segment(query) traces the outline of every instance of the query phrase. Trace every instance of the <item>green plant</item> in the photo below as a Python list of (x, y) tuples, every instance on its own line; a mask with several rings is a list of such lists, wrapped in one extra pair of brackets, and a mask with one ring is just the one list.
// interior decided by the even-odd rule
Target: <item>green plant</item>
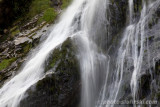
[(17, 59), (16, 58), (13, 58), (9, 59), (4, 59), (0, 64), (0, 71), (6, 68), (13, 62)]
[(49, 0), (34, 0), (31, 5), (30, 8), (29, 12), (27, 16), (29, 17), (33, 17), (38, 14), (39, 14), (49, 8), (50, 8), (50, 5), (51, 1)]
[(49, 23), (54, 21), (57, 16), (57, 12), (53, 9), (55, 8), (48, 8), (44, 13), (44, 15), (39, 19), (39, 23), (42, 23), (40, 22), (45, 21)]

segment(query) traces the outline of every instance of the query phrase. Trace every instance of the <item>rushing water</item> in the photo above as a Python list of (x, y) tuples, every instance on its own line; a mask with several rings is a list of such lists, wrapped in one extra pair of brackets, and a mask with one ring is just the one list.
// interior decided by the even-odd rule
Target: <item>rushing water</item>
[(81, 8), (84, 2), (84, 0), (77, 0), (73, 2), (73, 3), (65, 12), (61, 18), (59, 22), (59, 23), (54, 26), (53, 30), (46, 40), (40, 45), (40, 47), (27, 62), (19, 74), (18, 74), (4, 85), (0, 90), (0, 107), (7, 107), (5, 106), (12, 107), (17, 107), (22, 98), (23, 98), (26, 91), (28, 89), (34, 84), (41, 79), (44, 75), (43, 70), (44, 72), (43, 65), (48, 56), (50, 52), (56, 48), (56, 47), (62, 43), (70, 36), (72, 36), (73, 32), (75, 29), (76, 24), (73, 25), (72, 22), (73, 24), (74, 19), (81, 10)]
[[(34, 84), (41, 79), (42, 79), (45, 74), (43, 73), (44, 69), (43, 70), (45, 60), (47, 60), (48, 56), (54, 49), (65, 41), (69, 37), (75, 37), (79, 52), (77, 55), (80, 63), (81, 75), (82, 86), (81, 97), (81, 107), (95, 107), (93, 106), (101, 107), (105, 106), (110, 107), (116, 106), (113, 104), (109, 104), (105, 105), (107, 101), (118, 101), (122, 96), (125, 92), (123, 88), (127, 83), (130, 88), (132, 95), (133, 100), (137, 100), (138, 92), (138, 80), (140, 76), (141, 68), (143, 61), (144, 51), (145, 35), (147, 31), (145, 29), (148, 18), (150, 17), (153, 11), (148, 11), (152, 9), (153, 5), (159, 3), (159, 0), (150, 0), (146, 2), (148, 0), (143, 0), (142, 4), (142, 8), (140, 14), (140, 18), (134, 18), (134, 4), (133, 0), (128, 0), (128, 8), (129, 16), (128, 18), (129, 22), (124, 31), (120, 44), (115, 53), (117, 53), (116, 58), (109, 54), (109, 50), (103, 50), (101, 45), (104, 45), (106, 41), (103, 40), (100, 35), (105, 36), (108, 26), (111, 26), (109, 20), (107, 20), (108, 11), (110, 2), (109, 0), (74, 0), (70, 7), (66, 10), (60, 18), (59, 22), (54, 26), (51, 33), (43, 43), (42, 42), (35, 52), (27, 62), (20, 72), (19, 74), (18, 74), (6, 83), (4, 85), (0, 90), (0, 107), (17, 107), (20, 102), (24, 97), (25, 92)], [(131, 66), (131, 64), (133, 69), (128, 72), (127, 68)], [(99, 39), (102, 43), (98, 43)], [(112, 66), (113, 62), (115, 66)], [(115, 59), (115, 61), (111, 60)]]

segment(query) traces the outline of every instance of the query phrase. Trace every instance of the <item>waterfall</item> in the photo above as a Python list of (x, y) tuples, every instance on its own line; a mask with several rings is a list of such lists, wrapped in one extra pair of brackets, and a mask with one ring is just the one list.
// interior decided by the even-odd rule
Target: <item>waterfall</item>
[(75, 18), (79, 13), (80, 12), (84, 2), (86, 1), (84, 0), (77, 0), (72, 3), (72, 4), (64, 13), (61, 17), (59, 23), (58, 23), (54, 26), (52, 31), (45, 41), (43, 42), (31, 57), (26, 63), (24, 67), (22, 69), (19, 74), (18, 74), (6, 83), (4, 85), (0, 90), (0, 107), (17, 107), (21, 100), (25, 97), (24, 95), (27, 90), (28, 89), (34, 84), (41, 79), (42, 79), (45, 74), (43, 73), (44, 69), (44, 67), (43, 65), (45, 61), (50, 53), (52, 51), (58, 46), (64, 42), (68, 37), (72, 37), (74, 34), (73, 30), (74, 31), (76, 27), (76, 22), (75, 24), (71, 24), (73, 23)]
[[(109, 51), (113, 48), (110, 46), (105, 46), (108, 47), (104, 49), (103, 46), (109, 40), (105, 41), (105, 39), (100, 37), (110, 34), (108, 29), (113, 26), (110, 24), (109, 15), (110, 9), (109, 5), (111, 4), (111, 0), (74, 0), (70, 6), (66, 9), (60, 18), (57, 24), (54, 25), (52, 31), (47, 37), (35, 50), (31, 55), (17, 75), (5, 83), (0, 90), (0, 107), (18, 107), (21, 100), (25, 98), (25, 93), (32, 85), (36, 84), (39, 80), (43, 79), (45, 75), (44, 70), (44, 63), (48, 58), (50, 53), (59, 46), (69, 37), (75, 38), (75, 42), (78, 46), (77, 53), (78, 60), (80, 64), (81, 78), (81, 98), (80, 107), (113, 107), (117, 105), (110, 103), (106, 103), (109, 101), (113, 101), (114, 103), (121, 100), (125, 94), (124, 86), (130, 89), (131, 96), (134, 101), (139, 99), (138, 94), (139, 85), (138, 81), (142, 73), (141, 69), (143, 65), (143, 61), (145, 46), (145, 42), (147, 31), (147, 26), (148, 22), (152, 15), (154, 9), (158, 8), (159, 0), (142, 0), (142, 8), (140, 11), (140, 15), (136, 17), (134, 10), (134, 0), (128, 0), (128, 11), (129, 17), (127, 17), (128, 21), (126, 27), (125, 27), (120, 40), (117, 44), (120, 44), (115, 49), (114, 55)], [(136, 107), (138, 105), (132, 104)], [(76, 18), (79, 21), (75, 21)]]
[[(85, 32), (83, 37), (81, 36), (77, 38), (77, 42), (79, 39), (79, 58), (81, 70), (82, 84), (81, 106), (84, 107), (105, 107), (103, 106), (110, 107), (114, 107), (116, 103), (116, 101), (119, 101), (123, 96), (124, 95), (120, 93), (124, 93), (126, 92), (122, 89), (127, 83), (129, 88), (130, 87), (132, 95), (132, 101), (135, 101), (139, 99), (138, 94), (139, 85), (138, 80), (140, 79), (141, 75), (141, 68), (143, 64), (144, 51), (145, 47), (145, 36), (148, 29), (146, 29), (148, 22), (149, 19), (154, 11), (152, 11), (153, 7), (156, 8), (158, 7), (154, 6), (150, 6), (152, 5), (156, 5), (155, 4), (160, 2), (158, 1), (149, 1), (151, 5), (147, 5), (147, 4), (146, 0), (142, 1), (142, 7), (139, 18), (136, 18), (139, 16), (134, 16), (134, 4), (133, 0), (128, 0), (129, 4), (128, 8), (129, 12), (129, 22), (122, 35), (122, 39), (120, 43), (120, 47), (117, 50), (118, 54), (115, 63), (116, 67), (111, 69), (112, 65), (111, 60), (114, 59), (113, 56), (109, 55), (108, 52), (110, 50), (106, 50), (106, 54), (105, 52), (97, 50), (101, 47), (94, 41), (94, 33), (97, 37), (99, 33), (98, 31), (103, 25), (98, 21), (102, 21), (104, 23), (109, 23), (107, 19), (107, 17), (105, 21), (98, 18), (102, 16), (106, 17), (108, 15), (106, 14), (97, 15), (97, 21), (99, 26), (95, 25), (97, 24), (92, 24), (92, 28), (87, 28), (90, 29), (94, 28), (94, 31), (90, 32)], [(109, 3), (109, 1), (107, 1), (104, 7), (102, 6), (104, 8), (107, 10), (107, 7)], [(126, 69), (131, 69), (129, 68), (132, 67), (132, 70), (128, 70)], [(134, 106), (138, 106), (137, 105), (133, 103)], [(103, 41), (101, 42), (105, 42), (107, 41)], [(110, 101), (110, 103), (106, 102)], [(97, 14), (96, 11), (95, 14)]]

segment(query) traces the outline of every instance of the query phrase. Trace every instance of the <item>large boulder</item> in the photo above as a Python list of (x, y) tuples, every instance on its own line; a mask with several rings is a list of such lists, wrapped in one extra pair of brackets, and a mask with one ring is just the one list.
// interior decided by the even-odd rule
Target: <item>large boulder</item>
[(62, 46), (54, 50), (54, 51), (51, 55), (48, 61), (45, 65), (46, 76), (35, 85), (30, 88), (27, 92), (26, 94), (28, 95), (23, 101), (22, 99), (20, 106), (25, 107), (70, 107), (74, 107), (78, 106), (80, 97), (80, 75), (78, 63), (75, 54), (75, 48), (70, 38), (62, 44)]

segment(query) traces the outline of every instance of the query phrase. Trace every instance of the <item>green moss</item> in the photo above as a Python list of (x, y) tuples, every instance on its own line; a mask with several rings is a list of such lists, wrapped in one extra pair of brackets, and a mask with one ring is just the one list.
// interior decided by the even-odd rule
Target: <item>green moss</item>
[(31, 44), (27, 44), (24, 48), (23, 51), (24, 49), (24, 53), (28, 53), (29, 51), (32, 47), (32, 45)]
[(18, 26), (15, 26), (10, 29), (10, 33), (12, 38), (19, 33), (20, 33), (20, 29), (19, 31)]
[(57, 67), (56, 70), (57, 71), (65, 72), (66, 71), (65, 68), (72, 69), (76, 69), (77, 67), (77, 63), (76, 63), (77, 61), (75, 57), (75, 54), (76, 46), (74, 45), (73, 44), (70, 38), (68, 39), (64, 42), (60, 48), (55, 49), (53, 53), (52, 54), (51, 58), (49, 58), (49, 66), (48, 64), (45, 71), (47, 71), (55, 66), (56, 63), (59, 62)]
[(137, 0), (139, 1), (134, 1), (134, 10), (137, 14), (137, 12), (140, 13), (142, 9), (142, 0)]
[(68, 5), (73, 1), (71, 0), (62, 0), (62, 4), (61, 8), (64, 9), (67, 7), (68, 7)]
[(44, 15), (40, 18), (38, 22), (40, 23), (44, 21), (48, 22), (49, 23), (53, 22), (57, 16), (57, 12), (53, 9), (55, 8), (48, 8), (44, 13)]
[(9, 59), (4, 59), (0, 64), (0, 71), (6, 68), (13, 62), (17, 59), (16, 58), (13, 58)]
[(18, 26), (15, 26), (11, 28), (10, 31), (11, 32), (16, 31), (14, 30), (18, 29)]
[(45, 22), (50, 23), (54, 21), (58, 14), (57, 13), (51, 5), (52, 4), (50, 0), (34, 0), (31, 5), (31, 7), (27, 16), (29, 18), (31, 18), (39, 14), (44, 12), (43, 16), (38, 19), (38, 23), (36, 24), (39, 24), (43, 22), (43, 21), (47, 21)]
[(46, 71), (54, 67), (56, 63), (59, 59), (62, 59), (63, 53), (60, 53), (59, 49), (56, 49), (53, 53), (52, 60), (51, 60), (49, 65), (46, 70)]
[(14, 30), (16, 31), (11, 32), (11, 36), (13, 37), (19, 33), (20, 33), (20, 30), (18, 29)]
[(30, 8), (29, 12), (27, 16), (29, 17), (33, 17), (38, 14), (39, 14), (49, 8), (50, 8), (51, 1), (49, 0), (34, 0), (31, 5)]
[[(41, 16), (43, 17), (39, 17), (38, 22), (35, 24), (37, 25), (41, 24), (43, 21), (47, 21), (45, 22), (50, 23), (54, 21), (58, 14), (54, 9), (55, 9), (52, 4), (53, 2), (50, 0), (33, 0), (28, 11), (28, 13), (21, 17), (20, 17), (15, 21), (13, 22), (16, 22), (13, 24), (17, 23), (21, 23), (21, 25), (25, 24), (28, 20), (32, 19), (33, 17), (42, 13), (45, 13)], [(61, 8), (63, 9), (67, 7), (70, 3), (73, 0), (62, 0), (62, 3)]]
[(147, 53), (147, 50), (144, 50), (144, 53)]

